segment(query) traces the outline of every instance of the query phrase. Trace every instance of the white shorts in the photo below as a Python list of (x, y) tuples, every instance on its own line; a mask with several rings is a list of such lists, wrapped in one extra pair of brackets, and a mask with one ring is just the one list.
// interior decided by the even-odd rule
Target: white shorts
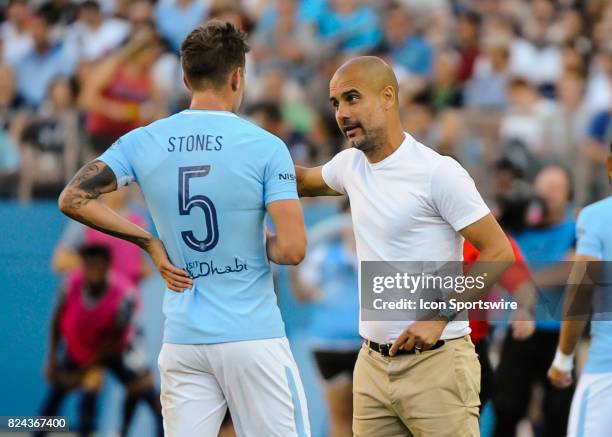
[(592, 374), (582, 374), (577, 385), (572, 402), (568, 426), (568, 437), (609, 437), (612, 432), (612, 373), (594, 373)]
[(310, 429), (305, 394), (287, 339), (283, 338), (195, 345), (163, 343), (158, 362), (161, 378), (161, 402), (166, 437), (216, 437), (228, 407), (229, 407), (237, 436), (310, 437)]

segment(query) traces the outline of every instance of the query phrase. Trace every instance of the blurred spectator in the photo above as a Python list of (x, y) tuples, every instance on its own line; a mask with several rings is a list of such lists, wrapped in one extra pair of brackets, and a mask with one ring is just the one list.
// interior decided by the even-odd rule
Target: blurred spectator
[(252, 38), (253, 55), (259, 69), (265, 70), (270, 67), (283, 69), (286, 73), (301, 81), (305, 80), (313, 65), (306, 61), (311, 61), (316, 47), (312, 26), (299, 21), (298, 0), (275, 0), (272, 6), (265, 10)]
[(346, 203), (345, 211), (340, 215), (321, 222), (312, 229), (309, 236), (311, 250), (305, 261), (291, 272), (293, 289), (299, 301), (311, 303), (312, 317), (309, 323), (309, 342), (322, 380), (330, 416), (329, 437), (351, 437), (352, 411), (352, 374), (362, 341), (358, 333), (359, 311), (358, 282), (356, 250), (348, 204)]
[(332, 50), (337, 50), (343, 53), (357, 54), (366, 52), (374, 48), (380, 41), (382, 36), (377, 15), (374, 9), (364, 4), (359, 0), (329, 0), (325, 11), (319, 16), (317, 21), (318, 33), (323, 43)]
[(77, 16), (78, 11), (77, 5), (75, 2), (68, 0), (48, 0), (42, 4), (39, 10), (46, 18), (49, 23), (53, 25), (57, 25), (66, 26), (73, 23)]
[(585, 204), (601, 198), (606, 197), (609, 189), (608, 178), (608, 174), (604, 165), (607, 157), (608, 145), (612, 143), (612, 106), (609, 110), (603, 111), (596, 114), (592, 119), (588, 127), (587, 138), (584, 142), (583, 151), (585, 162), (585, 177), (583, 181), (583, 188), (586, 192)]
[(68, 77), (73, 74), (76, 66), (77, 59), (67, 48), (66, 44), (61, 41), (53, 41), (51, 34), (51, 29), (44, 14), (38, 13), (32, 17), (30, 27), (33, 40), (33, 47), (15, 65), (19, 94), (27, 104), (34, 108), (38, 107), (46, 97), (51, 83), (59, 77)]
[(182, 42), (189, 32), (203, 21), (207, 13), (208, 7), (208, 0), (160, 0), (157, 4), (155, 10), (155, 18), (158, 31), (167, 40), (174, 51), (178, 53)]
[(475, 62), (479, 54), (480, 34), (479, 30), (480, 24), (480, 16), (476, 13), (468, 11), (459, 15), (457, 22), (457, 33), (459, 57), (457, 72), (457, 78), (462, 84), (471, 78), (474, 70)]
[[(81, 436), (90, 436), (95, 429), (97, 400), (102, 387), (103, 371), (107, 369), (121, 382), (127, 392), (123, 408), (123, 417), (120, 436), (126, 437), (136, 408), (140, 401), (146, 403), (154, 415), (157, 427), (157, 436), (163, 436), (163, 430), (159, 392), (155, 389), (152, 376), (142, 349), (142, 343), (134, 324), (135, 300), (132, 284), (118, 273), (109, 271), (110, 254), (107, 248), (97, 245), (85, 245), (79, 251), (81, 266), (67, 278), (65, 288), (59, 299), (53, 315), (48, 358), (45, 368), (45, 376), (51, 386), (41, 409), (41, 415), (57, 415), (62, 402), (71, 391), (79, 389), (82, 393), (79, 411), (80, 418), (79, 431)], [(35, 437), (44, 436), (45, 432), (37, 432)]]
[(299, 165), (305, 165), (309, 160), (309, 147), (304, 136), (297, 132), (292, 130), (284, 121), (280, 106), (277, 103), (269, 101), (262, 101), (252, 105), (246, 109), (246, 113), (255, 123), (276, 136), (282, 139), (287, 146), (295, 163)]
[(514, 41), (511, 48), (511, 72), (515, 75), (527, 78), (535, 85), (539, 87), (552, 87), (561, 74), (561, 54), (559, 48), (552, 44), (547, 34), (554, 12), (554, 8), (550, 0), (534, 0), (532, 7), (532, 16), (522, 24), (523, 37)]
[(427, 96), (420, 94), (413, 99), (405, 102), (402, 108), (402, 122), (403, 128), (417, 140), (426, 144), (430, 144), (432, 129), (434, 121), (434, 115), (431, 108), (428, 104)]
[[(563, 390), (556, 389), (546, 379), (548, 363), (552, 362), (556, 349), (560, 324), (559, 317), (563, 291), (563, 286), (542, 288), (539, 301), (546, 302), (546, 305), (539, 305), (536, 311), (536, 331), (530, 339), (518, 341), (507, 334), (502, 349), (500, 363), (496, 371), (496, 378), (493, 398), (496, 414), (495, 437), (515, 437), (517, 423), (525, 416), (531, 395), (532, 384), (537, 381), (544, 385), (542, 434), (549, 436), (565, 435), (573, 390), (573, 386)], [(539, 172), (534, 183), (536, 195), (542, 199), (545, 212), (539, 225), (514, 235), (517, 242), (526, 259), (531, 270), (541, 275), (556, 267), (555, 263), (571, 259), (575, 240), (575, 225), (569, 206), (572, 196), (571, 178), (569, 172), (558, 166), (547, 166)], [(564, 284), (567, 276), (561, 275), (549, 283)]]
[(15, 143), (5, 130), (0, 130), (0, 198), (14, 197), (16, 189), (18, 176), (19, 164), (19, 157)]
[(459, 111), (449, 109), (442, 112), (438, 118), (437, 124), (433, 130), (431, 140), (434, 147), (440, 154), (450, 156), (459, 161), (470, 173), (475, 180), (479, 179), (478, 175), (482, 161), (482, 145), (477, 137), (471, 136), (465, 126), (465, 121), (462, 115)]
[(75, 106), (75, 96), (70, 84), (66, 79), (57, 79), (51, 84), (48, 101), (42, 104), (37, 113), (26, 125), (21, 138), (21, 154), (22, 162), (18, 196), (21, 201), (28, 201), (33, 197), (57, 197), (65, 185), (72, 177), (78, 168), (79, 160), (79, 146), (82, 142), (79, 133), (78, 115)]
[(500, 133), (502, 140), (508, 142), (517, 141), (525, 145), (529, 153), (540, 158), (552, 156), (554, 148), (554, 139), (553, 132), (560, 127), (554, 125), (557, 108), (552, 100), (543, 98), (529, 82), (522, 78), (515, 78), (508, 84), (508, 94), (510, 105), (506, 113), (501, 120)]
[(78, 19), (71, 27), (66, 37), (67, 44), (70, 44), (70, 49), (75, 51), (76, 56), (82, 61), (93, 61), (99, 59), (120, 45), (127, 37), (130, 31), (130, 26), (126, 21), (114, 18), (105, 18), (102, 11), (99, 3), (95, 0), (86, 0), (78, 5)]
[(466, 107), (471, 108), (498, 109), (500, 110), (507, 105), (507, 86), (509, 79), (509, 59), (508, 40), (503, 37), (490, 36), (483, 42), (483, 50), (476, 59), (471, 77), (467, 82), (465, 86), (464, 98)]
[(3, 48), (3, 62), (13, 65), (17, 63), (32, 50), (34, 43), (28, 27), (28, 21), (30, 18), (30, 11), (27, 0), (10, 0), (6, 7), (6, 21), (0, 25), (0, 38)]
[(409, 74), (426, 77), (430, 75), (432, 71), (434, 52), (432, 47), (427, 40), (415, 32), (413, 20), (407, 8), (398, 2), (392, 2), (385, 11), (384, 34), (385, 38), (383, 44), (382, 51), (388, 51), (391, 60), (394, 66), (405, 69)]
[(94, 149), (98, 153), (107, 149), (117, 138), (135, 128), (146, 124), (163, 116), (165, 109), (159, 92), (153, 79), (152, 68), (158, 57), (160, 48), (155, 34), (152, 28), (149, 26), (138, 29), (130, 38), (127, 44), (118, 52), (107, 58), (95, 68), (91, 75), (83, 85), (81, 104), (88, 114), (86, 127)]
[(432, 83), (427, 91), (429, 100), (435, 113), (450, 107), (455, 108), (463, 106), (463, 94), (461, 86), (457, 80), (458, 57), (456, 52), (448, 50), (439, 52), (435, 57)]

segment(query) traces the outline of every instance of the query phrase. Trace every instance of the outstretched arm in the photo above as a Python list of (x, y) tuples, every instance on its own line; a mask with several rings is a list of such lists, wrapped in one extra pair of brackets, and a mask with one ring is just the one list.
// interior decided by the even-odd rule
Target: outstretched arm
[(337, 196), (342, 195), (328, 186), (322, 176), (322, 166), (312, 168), (308, 168), (299, 166), (295, 166), (298, 194), (301, 197), (330, 196)]
[(59, 208), (66, 215), (86, 225), (105, 233), (136, 244), (150, 255), (169, 288), (175, 291), (181, 291), (192, 286), (192, 281), (187, 272), (177, 268), (170, 263), (162, 242), (143, 229), (118, 214), (107, 206), (97, 200), (100, 195), (117, 189), (117, 181), (114, 173), (105, 163), (99, 160), (94, 160), (81, 168), (65, 188), (59, 198)]

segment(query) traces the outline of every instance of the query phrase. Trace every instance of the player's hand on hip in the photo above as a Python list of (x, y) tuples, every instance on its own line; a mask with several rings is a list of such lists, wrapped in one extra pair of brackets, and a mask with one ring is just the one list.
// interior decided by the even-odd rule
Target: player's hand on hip
[(554, 366), (551, 366), (548, 371), (548, 379), (552, 385), (560, 389), (568, 388), (573, 382), (573, 378), (571, 372), (566, 372), (561, 370)]
[(447, 323), (446, 321), (435, 320), (433, 321), (417, 321), (413, 323), (405, 330), (404, 330), (393, 344), (389, 352), (392, 357), (400, 350), (404, 350), (408, 351), (414, 348), (421, 351), (427, 350), (437, 343)]
[(147, 251), (151, 257), (155, 265), (165, 282), (168, 288), (177, 292), (181, 292), (192, 287), (193, 285), (193, 281), (187, 272), (174, 266), (169, 259), (163, 243), (158, 238), (153, 238), (147, 247)]

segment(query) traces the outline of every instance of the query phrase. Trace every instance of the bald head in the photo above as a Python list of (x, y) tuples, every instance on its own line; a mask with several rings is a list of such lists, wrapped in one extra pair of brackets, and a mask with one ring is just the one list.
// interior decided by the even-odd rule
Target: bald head
[(398, 100), (398, 82), (390, 66), (380, 58), (372, 56), (355, 57), (342, 65), (335, 73), (330, 82), (329, 92), (331, 102), (334, 107), (336, 120), (340, 128), (352, 145), (365, 153), (370, 157), (374, 156), (390, 143), (401, 143), (404, 135), (401, 125)]
[(337, 81), (341, 82), (346, 79), (353, 80), (377, 92), (382, 91), (385, 87), (390, 86), (394, 91), (397, 99), (399, 88), (397, 79), (391, 67), (385, 61), (378, 57), (374, 56), (362, 56), (351, 59), (340, 66), (332, 78), (331, 82)]

